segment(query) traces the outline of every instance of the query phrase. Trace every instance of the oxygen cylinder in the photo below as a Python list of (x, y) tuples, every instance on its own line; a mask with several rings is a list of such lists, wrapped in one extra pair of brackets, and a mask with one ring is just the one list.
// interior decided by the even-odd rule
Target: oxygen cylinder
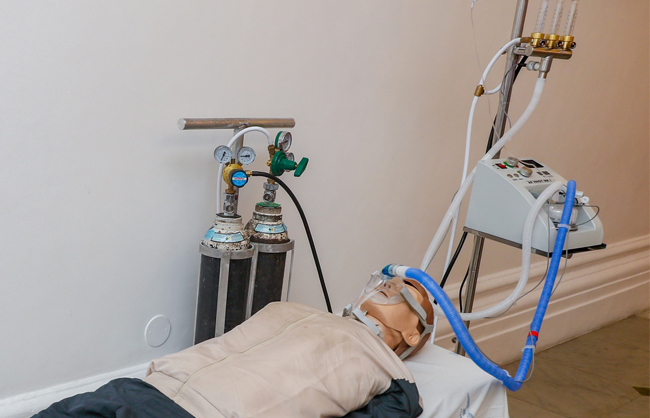
[(252, 218), (246, 226), (246, 230), (256, 250), (253, 278), (254, 282), (248, 315), (255, 313), (271, 302), (282, 300), (282, 293), (285, 274), (286, 257), (289, 250), (293, 250), (293, 241), (289, 239), (286, 225), (283, 223), (280, 204), (272, 202), (262, 202), (256, 204)]
[(251, 271), (251, 261), (254, 252), (244, 228), (241, 216), (236, 214), (229, 216), (219, 212), (216, 217), (214, 224), (207, 232), (200, 246), (201, 260), (198, 295), (195, 335), (194, 339), (196, 344), (227, 332), (241, 323), (246, 319), (248, 290)]

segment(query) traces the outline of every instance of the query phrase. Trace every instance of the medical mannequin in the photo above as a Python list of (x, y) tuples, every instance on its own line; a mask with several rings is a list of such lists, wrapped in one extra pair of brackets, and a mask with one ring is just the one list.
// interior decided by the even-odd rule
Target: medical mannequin
[[(354, 314), (343, 318), (302, 305), (282, 302), (270, 304), (229, 333), (152, 362), (144, 382), (120, 379), (109, 384), (124, 383), (128, 388), (102, 387), (95, 394), (95, 399), (64, 400), (39, 414), (39, 418), (58, 416), (64, 412), (73, 417), (84, 417), (83, 408), (94, 408), (106, 391), (128, 393), (121, 397), (129, 410), (134, 410), (136, 416), (197, 418), (220, 417), (351, 417), (416, 417), (422, 412), (412, 375), (397, 356), (408, 351), (412, 353), (424, 344), (433, 318), (433, 310), (423, 288), (417, 284), (401, 284), (400, 288), (427, 313), (422, 321), (422, 309), (418, 315), (398, 294), (387, 302), (380, 288), (370, 297), (364, 293), (357, 302), (358, 314), (366, 317), (359, 322)], [(69, 414), (70, 406), (74, 404), (76, 414)], [(154, 396), (155, 401), (140, 402)], [(93, 416), (112, 416), (98, 414), (95, 410)]]

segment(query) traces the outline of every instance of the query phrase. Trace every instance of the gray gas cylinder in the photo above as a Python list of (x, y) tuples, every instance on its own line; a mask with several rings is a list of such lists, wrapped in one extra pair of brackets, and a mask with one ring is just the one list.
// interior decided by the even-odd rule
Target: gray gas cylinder
[(249, 235), (251, 243), (256, 247), (256, 263), (253, 267), (254, 273), (254, 281), (250, 314), (254, 314), (269, 303), (281, 300), (286, 267), (287, 252), (293, 249), (294, 242), (289, 238), (286, 225), (283, 223), (280, 204), (269, 202), (261, 202), (256, 205), (252, 218), (246, 226), (246, 231)]
[(249, 282), (251, 271), (251, 261), (254, 253), (240, 215), (228, 216), (218, 214), (212, 227), (207, 232), (200, 245), (201, 261), (197, 307), (196, 324), (194, 342), (196, 344), (227, 332), (244, 321), (246, 317)]

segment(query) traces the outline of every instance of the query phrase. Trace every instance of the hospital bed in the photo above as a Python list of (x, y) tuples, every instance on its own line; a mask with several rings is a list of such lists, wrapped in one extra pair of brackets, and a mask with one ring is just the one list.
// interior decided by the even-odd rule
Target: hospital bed
[(420, 418), (509, 418), (508, 411), (506, 389), (502, 383), (482, 370), (470, 359), (456, 354), (433, 344), (427, 344), (421, 351), (405, 360), (404, 362), (413, 375), (423, 402), (423, 412)]

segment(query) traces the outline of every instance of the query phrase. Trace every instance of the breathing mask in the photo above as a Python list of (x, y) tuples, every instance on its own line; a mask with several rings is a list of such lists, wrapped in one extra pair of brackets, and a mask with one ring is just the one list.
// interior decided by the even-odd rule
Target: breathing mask
[[(400, 333), (404, 341), (395, 350), (402, 360), (415, 350), (422, 346), (433, 329), (433, 309), (424, 288), (414, 281), (405, 281), (399, 277), (389, 277), (375, 271), (355, 302), (344, 308), (343, 317), (350, 316), (365, 324), (380, 338), (385, 341), (385, 337), (380, 327), (366, 315), (370, 315), (380, 321), (383, 325)], [(421, 295), (423, 300), (422, 304), (419, 303), (409, 289)], [(406, 310), (405, 306), (411, 309)]]

